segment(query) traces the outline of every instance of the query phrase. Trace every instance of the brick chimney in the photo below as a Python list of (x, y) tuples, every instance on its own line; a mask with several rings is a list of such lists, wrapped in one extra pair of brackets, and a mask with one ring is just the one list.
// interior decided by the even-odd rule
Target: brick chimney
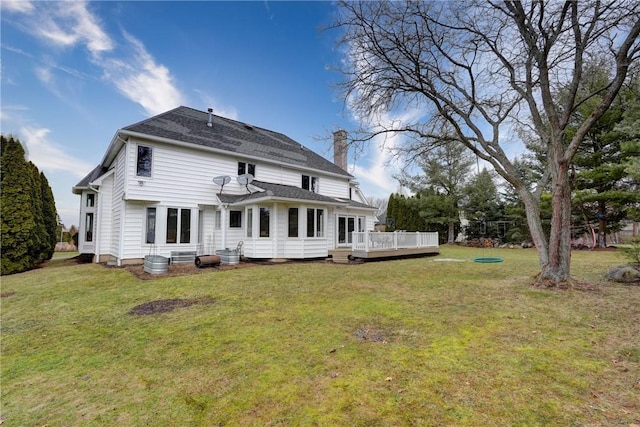
[(348, 149), (347, 140), (347, 131), (340, 129), (333, 133), (334, 141), (333, 145), (334, 157), (334, 163), (341, 168), (346, 171), (347, 169), (347, 153)]

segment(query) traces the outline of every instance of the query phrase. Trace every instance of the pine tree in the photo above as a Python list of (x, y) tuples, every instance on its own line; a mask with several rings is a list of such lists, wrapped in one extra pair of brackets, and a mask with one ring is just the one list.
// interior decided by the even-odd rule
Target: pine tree
[(464, 189), (465, 197), (462, 206), (465, 212), (466, 217), (470, 222), (469, 237), (473, 238), (490, 237), (505, 237), (499, 235), (497, 227), (489, 225), (503, 219), (499, 195), (491, 174), (488, 170), (484, 169), (481, 172), (473, 177)]
[[(417, 161), (424, 174), (413, 176), (401, 176), (401, 182), (415, 192), (419, 193), (428, 188), (434, 189), (435, 194), (428, 195), (433, 203), (437, 203), (438, 219), (446, 218), (448, 226), (447, 235), (447, 243), (454, 243), (456, 235), (455, 231), (460, 222), (459, 204), (463, 196), (463, 188), (471, 172), (474, 160), (470, 152), (464, 145), (457, 143), (452, 143), (436, 147), (421, 154)], [(427, 202), (421, 202), (421, 211), (430, 210)], [(442, 223), (439, 219), (436, 223)]]
[(386, 231), (391, 232), (397, 230), (397, 218), (399, 210), (399, 199), (396, 193), (391, 194), (388, 202), (387, 213), (387, 222)]
[(41, 260), (48, 260), (52, 258), (59, 235), (60, 235), (58, 221), (58, 216), (55, 204), (55, 201), (52, 190), (45, 175), (41, 171), (40, 175), (42, 207), (43, 219), (46, 232), (48, 237), (47, 244), (41, 256)]
[[(614, 104), (591, 129), (585, 138), (584, 144), (575, 156), (573, 174), (574, 198), (573, 196), (574, 215), (578, 223), (589, 229), (597, 229), (598, 234), (597, 245), (604, 248), (607, 244), (606, 235), (619, 229), (623, 220), (634, 217), (633, 210), (640, 202), (640, 195), (632, 182), (626, 169), (630, 161), (637, 158), (638, 153), (631, 142), (630, 135), (621, 131), (625, 129), (624, 122), (629, 116), (624, 113), (633, 111), (637, 106), (637, 92), (639, 88), (631, 87), (620, 92), (620, 96)], [(596, 88), (605, 85), (606, 73), (596, 66), (587, 70), (594, 76), (588, 83)], [(580, 107), (575, 114), (582, 116), (590, 114), (595, 107), (593, 99)]]
[(396, 199), (397, 206), (396, 213), (396, 230), (406, 230), (406, 216), (407, 212), (406, 199), (404, 195), (399, 195)]
[(35, 228), (30, 247), (31, 254), (37, 263), (43, 261), (42, 254), (46, 251), (48, 239), (48, 236), (44, 222), (42, 195), (42, 186), (40, 178), (40, 173), (38, 169), (31, 161), (27, 163), (31, 173), (31, 181), (28, 188), (30, 195), (30, 205), (35, 222)]
[(1, 219), (2, 256), (0, 268), (3, 275), (21, 272), (34, 268), (37, 264), (52, 257), (58, 234), (57, 216), (53, 194), (47, 179), (34, 164), (25, 160), (25, 151), (20, 142), (12, 137), (6, 138), (0, 134), (1, 146)]
[(34, 244), (38, 246), (36, 234), (37, 225), (31, 200), (32, 195), (29, 189), (33, 180), (31, 170), (25, 158), (25, 152), (20, 142), (11, 137), (7, 139), (0, 134), (0, 142), (2, 146), (1, 169), (1, 186), (2, 190), (1, 199), (1, 243), (2, 251), (0, 265), (1, 275), (10, 274), (25, 271), (34, 267), (39, 259), (39, 254), (34, 254)]

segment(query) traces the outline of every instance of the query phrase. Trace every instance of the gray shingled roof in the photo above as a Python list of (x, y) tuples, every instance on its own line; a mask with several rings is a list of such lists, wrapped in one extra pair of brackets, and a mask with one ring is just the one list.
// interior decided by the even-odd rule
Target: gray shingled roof
[(278, 198), (313, 201), (327, 203), (347, 205), (347, 201), (325, 196), (297, 187), (279, 184), (274, 184), (255, 180), (250, 184), (265, 191), (244, 195), (235, 195), (225, 194), (219, 195), (220, 200), (225, 203), (236, 203), (241, 201), (275, 197)]
[(291, 165), (300, 168), (313, 169), (350, 177), (351, 175), (330, 161), (283, 134), (218, 116), (212, 114), (212, 127), (207, 126), (209, 113), (182, 106), (177, 108), (123, 128), (123, 130), (185, 142), (247, 156), (254, 158), (262, 158)]
[(87, 188), (90, 183), (98, 178), (109, 170), (99, 165), (95, 168), (86, 176), (79, 182), (73, 187), (74, 191), (76, 188), (80, 189)]
[(276, 198), (296, 200), (303, 200), (319, 202), (352, 207), (375, 209), (375, 208), (362, 203), (347, 199), (329, 197), (307, 190), (293, 186), (276, 184), (255, 180), (250, 184), (265, 191), (242, 195), (237, 195), (223, 194), (219, 195), (220, 201), (224, 203), (237, 203), (249, 200)]

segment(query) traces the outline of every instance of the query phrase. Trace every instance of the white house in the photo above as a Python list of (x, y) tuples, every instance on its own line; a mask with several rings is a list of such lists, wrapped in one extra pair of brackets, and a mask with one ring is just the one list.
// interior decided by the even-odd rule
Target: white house
[(331, 249), (350, 247), (353, 233), (373, 230), (375, 208), (368, 205), (353, 176), (346, 171), (346, 133), (338, 130), (334, 135), (335, 164), (283, 134), (183, 106), (117, 130), (100, 164), (73, 188), (73, 192), (81, 196), (80, 223), (78, 245), (80, 253), (93, 254), (96, 262), (112, 261), (118, 265), (141, 262), (147, 254), (169, 256), (171, 252), (184, 251), (211, 254), (220, 249), (235, 248), (239, 241), (243, 242), (243, 256), (258, 259), (295, 259), (327, 257)]

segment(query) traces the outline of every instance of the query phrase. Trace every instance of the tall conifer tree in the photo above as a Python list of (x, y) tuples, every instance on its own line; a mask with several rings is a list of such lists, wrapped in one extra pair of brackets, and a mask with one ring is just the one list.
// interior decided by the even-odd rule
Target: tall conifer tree
[(25, 160), (25, 150), (17, 139), (0, 135), (1, 145), (1, 232), (2, 246), (0, 270), (3, 275), (21, 272), (34, 268), (37, 264), (52, 257), (57, 237), (57, 216), (53, 194), (46, 178), (34, 164)]
[(51, 259), (59, 236), (58, 217), (52, 190), (45, 175), (41, 171), (40, 176), (41, 188), (42, 210), (45, 229), (48, 237), (47, 244), (44, 251), (41, 256), (42, 260), (47, 260)]
[(2, 173), (1, 184), (2, 191), (1, 198), (1, 226), (2, 250), (0, 267), (2, 274), (10, 274), (27, 270), (33, 268), (37, 261), (37, 257), (34, 258), (33, 245), (36, 234), (36, 222), (31, 201), (31, 193), (29, 188), (32, 184), (32, 177), (31, 170), (25, 159), (25, 152), (20, 142), (11, 137), (8, 139), (0, 135), (2, 147), (1, 169)]

